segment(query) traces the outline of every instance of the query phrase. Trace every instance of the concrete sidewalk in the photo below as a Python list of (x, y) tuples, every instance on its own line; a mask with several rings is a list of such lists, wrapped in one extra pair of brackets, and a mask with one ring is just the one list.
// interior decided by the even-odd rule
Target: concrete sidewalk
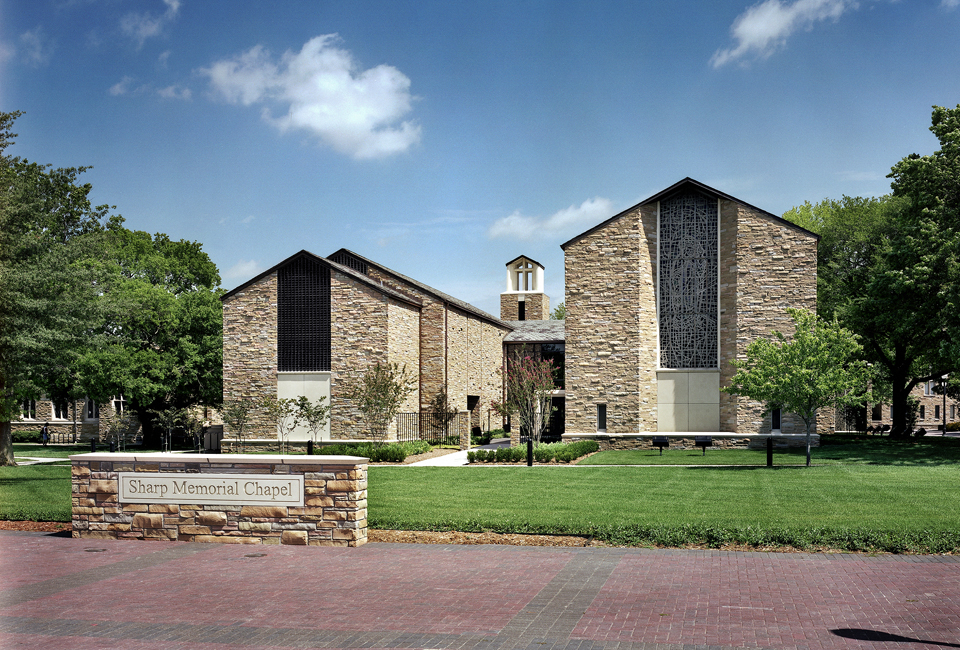
[(340, 548), (79, 540), (37, 533), (0, 533), (0, 647), (57, 649), (392, 648), (689, 650), (744, 648), (817, 649), (960, 647), (960, 558), (948, 556), (889, 556), (790, 554), (628, 549), (370, 544), (354, 549)]

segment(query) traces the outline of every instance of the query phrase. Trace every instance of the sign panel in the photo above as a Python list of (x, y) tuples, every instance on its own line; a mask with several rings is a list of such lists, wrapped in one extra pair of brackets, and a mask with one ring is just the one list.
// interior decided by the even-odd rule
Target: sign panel
[(118, 499), (120, 503), (196, 504), (201, 505), (251, 505), (304, 506), (304, 475), (281, 475), (172, 473), (120, 472), (119, 476), (119, 490)]

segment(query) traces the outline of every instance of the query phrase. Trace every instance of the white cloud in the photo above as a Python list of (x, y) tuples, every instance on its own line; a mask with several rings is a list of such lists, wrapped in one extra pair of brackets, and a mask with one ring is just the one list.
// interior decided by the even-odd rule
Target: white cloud
[(192, 93), (190, 89), (176, 85), (171, 85), (157, 91), (157, 94), (164, 99), (174, 99), (189, 100), (191, 99)]
[(21, 55), (25, 62), (32, 67), (37, 67), (47, 63), (52, 58), (53, 48), (51, 41), (44, 34), (42, 28), (38, 26), (35, 29), (22, 33), (19, 38), (21, 46)]
[(565, 234), (574, 235), (597, 224), (614, 215), (615, 212), (611, 200), (604, 198), (597, 197), (584, 201), (580, 206), (572, 205), (546, 218), (526, 216), (517, 211), (506, 217), (496, 220), (487, 231), (487, 236), (492, 239), (536, 240), (546, 236)]
[(282, 131), (305, 130), (338, 152), (360, 159), (381, 158), (405, 151), (420, 141), (420, 127), (411, 121), (398, 122), (411, 111), (414, 97), (410, 94), (411, 80), (393, 66), (383, 65), (361, 71), (350, 52), (336, 46), (339, 40), (336, 33), (313, 38), (304, 45), (298, 54), (288, 50), (276, 64), (267, 50), (259, 45), (232, 59), (221, 60), (200, 71), (209, 78), (215, 92), (228, 102), (248, 106), (254, 104), (277, 104), (287, 114), (274, 118), (268, 106), (263, 109), (263, 117)]
[(128, 94), (130, 91), (130, 87), (134, 80), (132, 77), (124, 76), (121, 81), (110, 87), (109, 92), (111, 96), (118, 96)]
[(949, 10), (957, 8), (960, 4), (960, 0), (941, 0), (941, 7)]
[(180, 0), (163, 0), (167, 10), (162, 15), (155, 15), (148, 13), (140, 13), (132, 12), (124, 15), (120, 21), (120, 26), (123, 33), (137, 42), (138, 47), (142, 47), (146, 40), (160, 35), (167, 24), (175, 19), (180, 7)]
[(248, 215), (247, 217), (243, 218), (239, 223), (246, 224), (250, 223), (255, 220), (255, 216), (253, 215)]
[(855, 0), (796, 0), (792, 3), (785, 4), (779, 0), (766, 0), (750, 7), (735, 20), (731, 28), (731, 34), (737, 42), (734, 48), (717, 50), (710, 61), (714, 68), (718, 68), (728, 63), (750, 55), (765, 58), (784, 45), (788, 37), (799, 28), (810, 29), (817, 22), (829, 19), (837, 20), (846, 11), (857, 7)]
[(227, 270), (223, 275), (223, 281), (232, 280), (245, 281), (251, 279), (267, 268), (263, 266), (257, 261), (253, 260), (243, 260), (241, 259)]

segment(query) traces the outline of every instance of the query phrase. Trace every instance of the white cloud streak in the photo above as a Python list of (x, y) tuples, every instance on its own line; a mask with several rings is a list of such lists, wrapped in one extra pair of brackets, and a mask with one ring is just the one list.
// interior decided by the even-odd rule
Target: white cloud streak
[(496, 220), (486, 232), (489, 239), (513, 239), (523, 241), (530, 241), (556, 235), (574, 235), (593, 226), (614, 215), (615, 211), (612, 202), (607, 198), (596, 197), (585, 201), (580, 206), (572, 205), (545, 218), (526, 216), (517, 211), (506, 217)]
[(143, 46), (146, 40), (161, 35), (165, 26), (176, 18), (180, 7), (180, 0), (164, 0), (166, 11), (160, 15), (133, 12), (125, 14), (120, 21), (120, 28), (123, 33), (137, 42), (138, 48)]
[(267, 269), (255, 260), (245, 260), (241, 259), (227, 270), (222, 277), (224, 281), (230, 280), (247, 281)]
[(941, 0), (941, 7), (948, 10), (957, 9), (955, 8), (960, 7), (960, 0)]
[(44, 34), (42, 28), (38, 26), (35, 29), (22, 33), (19, 38), (21, 46), (20, 50), (22, 57), (28, 66), (34, 67), (38, 67), (49, 62), (52, 57), (53, 51), (53, 47), (52, 43)]
[(310, 133), (335, 150), (357, 159), (382, 158), (402, 152), (419, 142), (422, 129), (412, 121), (397, 122), (411, 111), (414, 98), (410, 93), (411, 80), (393, 66), (383, 65), (361, 71), (350, 52), (335, 46), (340, 41), (335, 33), (310, 39), (297, 54), (288, 50), (276, 64), (267, 50), (259, 45), (234, 58), (221, 60), (200, 71), (209, 78), (213, 91), (227, 102), (241, 105), (270, 104), (280, 105), (286, 114), (274, 119), (268, 106), (263, 107), (263, 117), (281, 131), (300, 130)]
[(736, 42), (736, 47), (717, 50), (712, 57), (710, 63), (716, 69), (729, 63), (749, 57), (766, 58), (785, 44), (788, 37), (798, 29), (810, 29), (818, 22), (829, 19), (836, 20), (845, 12), (858, 6), (854, 0), (796, 0), (791, 3), (785, 3), (778, 0), (766, 0), (750, 7), (735, 20), (730, 31)]

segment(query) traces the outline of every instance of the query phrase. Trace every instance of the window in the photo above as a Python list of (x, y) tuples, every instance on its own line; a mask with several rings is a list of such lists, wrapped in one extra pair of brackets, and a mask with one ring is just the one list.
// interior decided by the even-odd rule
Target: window
[(22, 419), (29, 419), (31, 420), (36, 418), (36, 401), (32, 399), (26, 399), (21, 403), (22, 411)]
[(940, 407), (939, 405), (935, 405), (935, 410), (934, 417), (935, 421), (940, 419)]
[(122, 414), (125, 410), (126, 402), (123, 396), (121, 394), (119, 397), (112, 400), (113, 410), (118, 414)]
[(660, 365), (664, 368), (718, 368), (718, 201), (694, 192), (688, 192), (660, 202), (658, 232), (659, 250), (658, 304), (660, 343)]
[(924, 405), (920, 405), (919, 410), (919, 420), (924, 420), (925, 418), (925, 407)]
[(69, 412), (68, 405), (66, 401), (55, 401), (53, 404), (53, 419), (60, 419), (64, 420), (69, 419)]
[(934, 395), (933, 389), (934, 381), (929, 381), (924, 384), (924, 396), (930, 396)]
[(950, 419), (953, 420), (956, 418), (956, 405), (951, 405), (950, 408)]
[(597, 428), (598, 432), (605, 432), (607, 425), (606, 421), (607, 409), (607, 404), (597, 404)]
[(882, 420), (882, 408), (881, 404), (875, 404), (872, 409), (871, 416), (872, 421), (878, 421)]
[(99, 418), (99, 406), (95, 401), (91, 399), (86, 399), (86, 419), (90, 420)]
[(523, 321), (525, 320), (525, 301), (518, 301), (518, 320)]
[(774, 408), (771, 412), (771, 431), (781, 431), (781, 408)]

